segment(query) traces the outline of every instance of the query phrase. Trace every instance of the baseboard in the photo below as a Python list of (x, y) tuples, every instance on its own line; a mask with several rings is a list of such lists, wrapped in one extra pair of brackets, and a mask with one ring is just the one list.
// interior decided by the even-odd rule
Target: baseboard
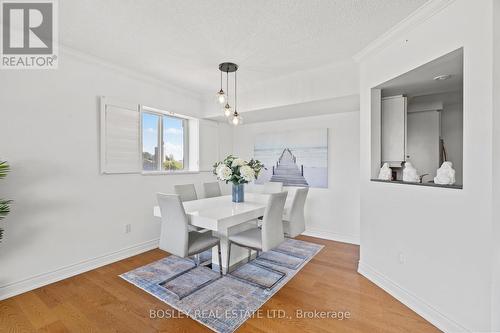
[(100, 256), (82, 261), (74, 264), (68, 265), (52, 271), (40, 274), (18, 281), (10, 283), (6, 285), (0, 286), (0, 300), (6, 299), (37, 288), (65, 279), (108, 264), (157, 248), (159, 240), (158, 238), (138, 244), (116, 251)]
[(450, 333), (467, 332), (472, 332), (448, 317), (415, 295), (403, 288), (393, 281), (370, 266), (360, 261), (357, 272), (364, 276), (412, 310), (444, 332)]
[(359, 237), (359, 236), (348, 235), (335, 233), (333, 232), (322, 229), (312, 228), (307, 228), (305, 232), (301, 233), (303, 235), (320, 238), (330, 240), (358, 245), (360, 244)]

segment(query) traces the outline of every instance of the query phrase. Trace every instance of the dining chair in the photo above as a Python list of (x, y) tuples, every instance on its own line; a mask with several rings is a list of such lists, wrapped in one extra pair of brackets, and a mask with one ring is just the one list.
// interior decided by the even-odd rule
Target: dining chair
[[(283, 191), (283, 183), (281, 182), (268, 182), (264, 183), (261, 193), (266, 194), (279, 193)], [(262, 216), (257, 219), (257, 224), (260, 228), (261, 224), (261, 222), (263, 218)]]
[[(194, 184), (185, 184), (181, 185), (174, 185), (174, 190), (177, 195), (179, 195), (182, 202), (197, 200), (198, 199), (196, 191)], [(206, 230), (195, 226), (189, 225), (189, 231), (197, 231)]]
[(217, 197), (222, 195), (221, 192), (220, 186), (218, 182), (211, 182), (207, 183), (203, 183), (205, 195), (206, 198)]
[(266, 182), (263, 186), (263, 193), (268, 194), (275, 193), (279, 193), (283, 191), (283, 183), (281, 182)]
[(287, 192), (281, 192), (270, 194), (267, 205), (265, 210), (261, 228), (255, 227), (235, 234), (228, 237), (228, 246), (227, 271), (229, 274), (230, 262), (231, 246), (234, 244), (248, 249), (248, 262), (251, 258), (251, 250), (257, 251), (257, 257), (260, 251), (267, 251), (281, 244), (284, 240), (282, 217), (287, 194)]
[(182, 185), (175, 185), (174, 188), (176, 194), (179, 195), (182, 202), (190, 201), (198, 199), (196, 191), (194, 184), (186, 184)]
[[(160, 209), (162, 224), (159, 244), (159, 248), (181, 258), (185, 258), (199, 254), (207, 250), (217, 246), (219, 266), (219, 272), (222, 276), (221, 246), (219, 238), (215, 237), (209, 232), (203, 232), (189, 231), (189, 219), (187, 214), (186, 214), (179, 195), (173, 194), (166, 194), (158, 193), (157, 198)], [(194, 260), (195, 264), (193, 268), (199, 265), (199, 260)]]
[(293, 238), (299, 235), (305, 231), (305, 224), (304, 209), (305, 203), (309, 188), (300, 188), (296, 190), (289, 212), (288, 210), (283, 219), (283, 228), (285, 236), (288, 237)]

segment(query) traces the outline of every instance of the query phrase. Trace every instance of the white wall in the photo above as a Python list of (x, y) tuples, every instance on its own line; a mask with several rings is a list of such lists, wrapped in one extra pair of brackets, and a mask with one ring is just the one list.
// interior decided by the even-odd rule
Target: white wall
[[(463, 183), (463, 117), (463, 95), (461, 91), (453, 91), (455, 92), (442, 93), (419, 96), (412, 99), (409, 106), (414, 105), (442, 105), (443, 110), (441, 113), (441, 135), (444, 140), (448, 161), (453, 162), (453, 167), (455, 170), (456, 183), (462, 185)], [(436, 177), (436, 169), (429, 173)], [(428, 180), (431, 178), (425, 178)]]
[[(359, 271), (387, 290), (444, 331), (490, 331), (491, 263), (492, 177), (492, 51), (492, 0), (486, 1), (457, 0), (444, 3), (446, 7), (437, 13), (423, 17), (413, 16), (414, 22), (406, 22), (407, 29), (393, 34), (360, 61), (361, 113), (360, 117), (361, 133), (361, 255)], [(462, 46), (464, 47), (464, 190), (459, 190), (370, 182), (371, 165), (370, 104), (370, 88), (428, 62)]]
[[(99, 170), (99, 138), (98, 95), (111, 96), (196, 117), (201, 111), (201, 103), (197, 96), (100, 62), (94, 59), (70, 51), (61, 53), (59, 70), (2, 71), (0, 78), (0, 107), (2, 118), (0, 125), (0, 157), (10, 162), (13, 171), (0, 184), (0, 195), (14, 200), (12, 212), (5, 220), (5, 238), (0, 245), (0, 299), (78, 270), (91, 268), (96, 263), (114, 259), (156, 246), (155, 240), (159, 237), (160, 224), (152, 215), (156, 192), (173, 192), (173, 184), (196, 183), (201, 194), (201, 182), (215, 179), (210, 173), (178, 175), (144, 176), (138, 174), (124, 175), (100, 175)], [(224, 130), (225, 136), (221, 141), (230, 142), (231, 130)], [(132, 224), (132, 233), (125, 234), (125, 224)], [(60, 270), (52, 275), (44, 273)], [(125, 248), (129, 251), (115, 253)], [(222, 150), (233, 148), (226, 145)], [(201, 138), (208, 141), (214, 138)]]
[(442, 132), (441, 132), (445, 145), (447, 153), (447, 159), (453, 162), (453, 166), (456, 172), (456, 184), (463, 184), (463, 107), (462, 103), (456, 103), (454, 104), (445, 104), (441, 116)]
[[(329, 147), (328, 158), (328, 177), (329, 189), (311, 188), (306, 203), (306, 232), (310, 235), (338, 240), (344, 242), (359, 243), (359, 112), (348, 112), (321, 116), (300, 118), (281, 121), (265, 122), (250, 124), (235, 128), (234, 133), (234, 153), (244, 158), (249, 158), (253, 156), (254, 143), (255, 137), (261, 133), (308, 128), (329, 128), (328, 143)], [(306, 107), (303, 113), (307, 113)]]
[[(453, 161), (453, 166), (456, 172), (456, 184), (463, 184), (463, 95), (461, 91), (425, 95), (413, 98), (410, 103), (414, 105), (442, 105), (443, 109), (441, 113), (441, 136), (443, 137), (447, 153), (448, 161)], [(432, 173), (434, 178), (436, 174), (436, 169)]]
[(500, 90), (500, 1), (494, 1), (493, 17), (494, 21), (494, 53), (493, 57), (494, 61), (493, 80), (493, 96), (494, 100), (493, 125), (494, 131), (493, 136), (493, 178), (494, 189), (493, 196), (493, 207), (492, 258), (492, 284), (491, 303), (492, 301), (491, 313), (492, 331), (496, 331), (500, 332), (500, 94), (498, 93)]

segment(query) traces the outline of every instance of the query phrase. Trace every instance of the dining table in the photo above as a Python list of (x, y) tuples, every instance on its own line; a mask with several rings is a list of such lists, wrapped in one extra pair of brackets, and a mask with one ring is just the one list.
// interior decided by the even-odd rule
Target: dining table
[[(269, 199), (269, 194), (257, 193), (245, 193), (245, 198), (244, 202), (232, 202), (232, 195), (226, 195), (183, 202), (183, 206), (188, 217), (189, 224), (206, 230), (200, 232), (212, 232), (214, 236), (220, 237), (223, 272), (227, 272), (228, 236), (248, 229), (257, 227), (258, 218), (263, 216)], [(231, 250), (231, 255), (230, 266), (232, 267), (237, 265), (248, 257), (248, 249), (233, 246)], [(218, 270), (218, 259), (217, 248), (212, 248), (212, 268)], [(284, 211), (284, 218), (286, 220), (291, 201), (288, 197)], [(155, 217), (161, 217), (160, 206), (155, 206), (153, 212)], [(161, 227), (168, 227), (164, 222)]]

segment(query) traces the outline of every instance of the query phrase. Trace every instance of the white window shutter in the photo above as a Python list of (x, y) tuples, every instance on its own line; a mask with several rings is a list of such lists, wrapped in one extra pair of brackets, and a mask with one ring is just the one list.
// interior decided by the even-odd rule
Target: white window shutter
[(116, 101), (105, 97), (101, 97), (101, 172), (106, 174), (125, 173), (139, 173), (141, 168), (140, 159), (140, 113), (138, 104), (133, 104)]

